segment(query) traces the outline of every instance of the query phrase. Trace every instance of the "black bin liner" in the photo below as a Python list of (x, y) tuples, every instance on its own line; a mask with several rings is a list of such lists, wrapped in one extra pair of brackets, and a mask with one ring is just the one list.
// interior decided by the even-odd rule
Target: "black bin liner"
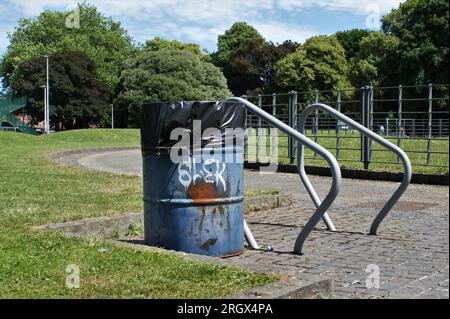
[[(180, 102), (163, 102), (146, 104), (141, 107), (141, 146), (143, 151), (148, 152), (157, 152), (169, 148), (178, 142), (170, 139), (170, 135), (173, 129), (178, 128), (182, 128), (189, 132), (192, 142), (193, 120), (201, 120), (201, 130), (202, 134), (208, 128), (215, 128), (219, 130), (223, 136), (226, 128), (240, 128), (245, 130), (246, 118), (246, 111), (242, 103), (226, 101), (184, 101)], [(202, 145), (209, 143), (211, 141), (206, 139), (201, 141)]]

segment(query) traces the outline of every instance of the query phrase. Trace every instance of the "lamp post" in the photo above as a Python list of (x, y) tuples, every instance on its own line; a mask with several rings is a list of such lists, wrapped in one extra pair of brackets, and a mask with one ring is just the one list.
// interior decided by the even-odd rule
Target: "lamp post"
[(114, 129), (114, 106), (115, 105), (111, 104), (111, 129)]
[(45, 85), (43, 85), (40, 87), (44, 89), (44, 133), (47, 133), (47, 86)]
[(47, 55), (43, 56), (46, 58), (46, 95), (45, 93), (46, 99), (46, 105), (45, 132), (47, 134), (49, 134), (50, 130), (50, 122), (49, 124), (50, 118), (50, 114), (49, 116), (50, 110), (50, 106), (49, 87), (49, 56)]

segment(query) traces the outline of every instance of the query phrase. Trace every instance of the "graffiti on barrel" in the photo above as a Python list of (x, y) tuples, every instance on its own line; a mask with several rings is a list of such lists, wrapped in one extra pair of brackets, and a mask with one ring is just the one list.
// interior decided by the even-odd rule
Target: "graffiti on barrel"
[[(211, 184), (215, 184), (217, 187), (222, 186), (224, 192), (228, 189), (223, 175), (226, 169), (226, 164), (217, 159), (208, 159), (204, 161), (200, 171), (197, 171), (197, 167), (195, 157), (190, 158), (184, 161), (183, 161), (178, 164), (179, 181), (181, 185), (183, 185), (186, 191), (192, 185), (196, 185), (198, 180), (203, 183)], [(207, 193), (210, 188), (212, 187), (208, 186), (203, 190)]]

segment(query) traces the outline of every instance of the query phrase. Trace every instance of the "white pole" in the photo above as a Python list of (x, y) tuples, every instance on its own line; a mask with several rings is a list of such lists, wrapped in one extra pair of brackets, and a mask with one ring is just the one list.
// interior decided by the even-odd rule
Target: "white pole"
[(47, 134), (50, 133), (50, 105), (49, 86), (49, 58), (50, 57), (46, 56), (46, 80), (47, 100)]
[(112, 121), (111, 124), (111, 128), (114, 129), (114, 107), (115, 106), (111, 105), (111, 117)]
[(47, 92), (45, 84), (44, 86), (42, 86), (44, 90), (44, 133), (46, 133), (47, 123)]

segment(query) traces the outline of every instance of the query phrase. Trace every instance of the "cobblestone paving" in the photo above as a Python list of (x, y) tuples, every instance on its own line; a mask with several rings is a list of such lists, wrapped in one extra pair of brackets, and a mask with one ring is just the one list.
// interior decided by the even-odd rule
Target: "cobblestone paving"
[[(258, 251), (247, 249), (243, 255), (232, 258), (229, 262), (233, 264), (246, 267), (256, 271), (297, 274), (299, 276), (310, 274), (332, 279), (334, 298), (449, 298), (449, 277), (448, 210), (431, 209), (417, 212), (394, 211), (385, 220), (380, 227), (378, 236), (367, 235), (370, 224), (377, 211), (373, 209), (365, 209), (336, 205), (329, 211), (339, 231), (333, 233), (326, 230), (322, 225), (312, 232), (304, 246), (304, 254), (300, 256), (292, 254), (293, 245), (302, 225), (314, 211), (313, 206), (305, 207), (304, 201), (299, 201), (295, 207), (252, 213), (246, 217), (249, 224), (262, 249)], [(380, 272), (380, 288), (367, 289), (366, 280), (373, 270), (370, 265), (376, 265)], [(267, 245), (275, 245), (275, 251), (267, 251)]]
[[(285, 193), (291, 193), (294, 200), (292, 207), (257, 212), (246, 215), (246, 219), (262, 250), (247, 249), (243, 255), (226, 259), (226, 262), (258, 271), (287, 274), (301, 278), (311, 276), (316, 276), (333, 279), (333, 298), (449, 298), (449, 188), (441, 186), (411, 185), (394, 209), (385, 219), (380, 227), (378, 236), (367, 235), (370, 225), (378, 210), (398, 187), (398, 183), (344, 179), (341, 192), (329, 212), (338, 232), (325, 231), (322, 223), (318, 223), (318, 228), (310, 234), (304, 245), (304, 254), (299, 256), (292, 253), (295, 240), (302, 227), (315, 210), (305, 190), (300, 184), (298, 176), (294, 174), (262, 174), (246, 170), (245, 175), (246, 188), (256, 189), (279, 188)], [(136, 151), (121, 152), (115, 156), (111, 153), (86, 158), (81, 164), (78, 157), (74, 162), (96, 169), (100, 168), (111, 171), (139, 175), (141, 171), (140, 153)], [(372, 272), (366, 272), (371, 265), (378, 266), (380, 273), (380, 288), (367, 289), (366, 280)], [(322, 199), (330, 185), (330, 178), (311, 176), (311, 180)], [(267, 245), (275, 245), (275, 251), (267, 251)]]

